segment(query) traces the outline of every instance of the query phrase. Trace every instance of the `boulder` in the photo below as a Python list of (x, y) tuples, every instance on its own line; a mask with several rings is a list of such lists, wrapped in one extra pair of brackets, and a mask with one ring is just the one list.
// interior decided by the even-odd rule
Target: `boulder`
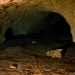
[(62, 53), (63, 49), (57, 49), (55, 50), (50, 50), (46, 52), (47, 57), (48, 56), (51, 56), (53, 58), (62, 58), (63, 57)]

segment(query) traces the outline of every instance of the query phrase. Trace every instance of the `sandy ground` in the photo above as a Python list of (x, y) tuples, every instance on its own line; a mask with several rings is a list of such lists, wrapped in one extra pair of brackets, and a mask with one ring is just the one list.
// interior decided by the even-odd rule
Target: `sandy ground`
[[(5, 48), (6, 49), (1, 49), (0, 50), (0, 75), (75, 75), (75, 43), (71, 43), (71, 44), (65, 47), (66, 51), (64, 56), (62, 56), (64, 57), (60, 59), (54, 58), (54, 59), (50, 57), (46, 56), (46, 51), (49, 50), (50, 50), (54, 48), (58, 48), (63, 47), (71, 42), (68, 41), (64, 42), (65, 41), (60, 42), (62, 41), (49, 40), (48, 38), (46, 39), (47, 38), (43, 39), (36, 39), (30, 38), (32, 39), (30, 39), (28, 38), (24, 40), (23, 38), (21, 41), (16, 40), (18, 41), (14, 40), (16, 41), (13, 40), (12, 45), (8, 45), (11, 44), (10, 42), (3, 44), (5, 45), (1, 45), (2, 48), (4, 47), (2, 46), (6, 45)], [(19, 46), (16, 42), (20, 42), (19, 44)], [(11, 46), (12, 47), (8, 47), (7, 45)], [(16, 44), (13, 44), (14, 41)], [(23, 42), (25, 41), (26, 43)], [(35, 43), (32, 43), (33, 42)]]

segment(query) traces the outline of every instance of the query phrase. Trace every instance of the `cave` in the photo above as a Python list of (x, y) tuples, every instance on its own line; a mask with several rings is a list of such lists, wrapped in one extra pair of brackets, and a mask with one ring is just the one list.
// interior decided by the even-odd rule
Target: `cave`
[[(51, 75), (60, 74), (58, 75), (65, 74), (67, 71), (66, 72), (64, 68), (65, 68), (69, 71), (70, 69), (70, 71), (74, 72), (74, 68), (75, 67), (70, 65), (75, 63), (74, 62), (73, 56), (71, 60), (70, 56), (71, 58), (71, 54), (69, 53), (75, 54), (72, 52), (73, 50), (72, 46), (71, 48), (70, 46), (72, 42), (72, 36), (70, 31), (70, 27), (68, 23), (66, 21), (64, 17), (57, 13), (52, 12), (46, 19), (47, 19), (45, 23), (46, 23), (46, 25), (43, 29), (41, 28), (37, 30), (41, 30), (36, 33), (32, 33), (28, 35), (23, 34), (22, 35), (18, 29), (8, 28), (6, 32), (5, 31), (5, 35), (6, 41), (2, 44), (0, 45), (0, 49), (2, 49), (1, 52), (2, 53), (0, 57), (1, 57), (0, 60), (1, 58), (0, 64), (1, 62), (4, 66), (6, 61), (7, 65), (9, 65), (8, 71), (9, 75), (11, 72), (9, 73), (9, 69), (13, 70), (11, 75), (16, 74), (14, 75), (18, 74), (17, 72), (15, 73), (16, 69), (18, 70), (19, 67), (19, 70), (22, 69), (22, 72), (18, 72), (22, 75), (25, 74), (29, 75), (31, 74), (36, 75), (34, 74), (38, 75), (42, 74), (40, 73), (40, 69), (45, 71), (41, 73), (45, 74), (43, 75), (50, 74), (48, 75), (53, 74)], [(64, 58), (59, 59), (55, 58), (53, 59), (52, 57), (46, 56), (46, 52), (49, 50), (57, 50), (58, 48), (58, 50), (63, 49), (62, 53), (63, 57)], [(73, 68), (69, 69), (66, 66), (70, 67), (70, 66)], [(5, 70), (5, 72), (1, 71), (1, 73), (7, 73)], [(36, 71), (35, 72), (35, 73), (32, 72)], [(23, 65), (22, 67), (20, 66)], [(58, 71), (57, 69), (58, 66)], [(58, 72), (53, 72), (56, 71)], [(60, 15), (60, 19), (59, 17)], [(15, 60), (14, 58), (15, 56)], [(3, 61), (4, 59), (4, 63)]]
[[(38, 8), (39, 4), (42, 4), (43, 1), (47, 1), (46, 0), (43, 0), (40, 2), (41, 0), (22, 0), (28, 2), (20, 3), (13, 2), (13, 3), (11, 2), (16, 0), (10, 0), (10, 2), (4, 6), (2, 6), (3, 9), (1, 10), (0, 8), (1, 22), (0, 20), (1, 24), (0, 32), (1, 30), (0, 39), (1, 37), (0, 42), (3, 41), (2, 45), (1, 43), (0, 46), (0, 75), (75, 75), (75, 43), (73, 43), (73, 37), (71, 31), (71, 26), (72, 22), (68, 22), (71, 20), (66, 18), (68, 17), (65, 17), (68, 15), (70, 19), (70, 16), (73, 17), (67, 11), (67, 10), (64, 12), (65, 11), (61, 10), (64, 9), (64, 8), (60, 7), (64, 4), (65, 7), (64, 2), (65, 0), (63, 2), (63, 3), (61, 1), (51, 0), (52, 2), (52, 3), (50, 4), (47, 2), (44, 3), (44, 5), (41, 5), (40, 6), (41, 11), (36, 11), (36, 9), (38, 10)], [(58, 6), (57, 5), (53, 8), (49, 8), (51, 7), (52, 7), (53, 3), (55, 3), (59, 5), (60, 5), (59, 1), (61, 4), (61, 6)], [(45, 11), (42, 10), (44, 7), (42, 6), (45, 6), (45, 10)], [(25, 26), (25, 20), (28, 21)], [(60, 11), (55, 9), (55, 8), (59, 9), (62, 11)], [(52, 9), (48, 11), (46, 9), (50, 9), (48, 8)], [(26, 29), (23, 33), (22, 29), (23, 30)], [(24, 10), (27, 8), (27, 11)], [(52, 5), (50, 7), (49, 7), (49, 5)], [(57, 7), (59, 7), (63, 8), (61, 9), (60, 8)], [(48, 6), (47, 7), (46, 5), (48, 4)], [(36, 22), (36, 20), (37, 20), (39, 21)], [(53, 1), (55, 1), (57, 2), (53, 2)], [(68, 3), (68, 1), (65, 2)], [(38, 2), (40, 3), (38, 4), (37, 2)], [(67, 13), (66, 15), (66, 12), (65, 14), (66, 11)], [(35, 23), (32, 22), (34, 22), (35, 20)], [(24, 34), (27, 33), (29, 34)], [(3, 24), (3, 28), (2, 26)], [(50, 0), (47, 0), (48, 1)], [(67, 7), (67, 4), (66, 5)], [(60, 13), (57, 13), (58, 12)], [(41, 17), (42, 16), (44, 17)], [(38, 22), (40, 23), (37, 23)], [(23, 28), (20, 28), (21, 27)], [(2, 28), (4, 29), (1, 29)]]
[(18, 29), (8, 28), (5, 33), (5, 35), (6, 41), (11, 40), (24, 38), (25, 36), (23, 33), (22, 35)]
[[(48, 49), (54, 50), (59, 49), (63, 49), (62, 54), (62, 56), (65, 56), (66, 51), (67, 53), (67, 48), (71, 45), (72, 41), (72, 37), (70, 28), (69, 24), (68, 24), (63, 16), (59, 14), (54, 12), (50, 12), (50, 14), (44, 19), (44, 23), (46, 23), (41, 25), (42, 26), (37, 26), (37, 28), (32, 31), (35, 31), (30, 34), (26, 35), (21, 33), (20, 30), (11, 28), (8, 28), (5, 33), (5, 37), (6, 41), (2, 44), (0, 45), (0, 49), (4, 49), (10, 47), (18, 45), (22, 45), (20, 46), (24, 45), (26, 47), (32, 47), (30, 48), (34, 50), (35, 48), (35, 51), (30, 52), (31, 51), (29, 51), (32, 55), (33, 54), (32, 52), (34, 52), (34, 55), (38, 54), (42, 55), (46, 55), (44, 54), (46, 53)], [(36, 49), (40, 49), (38, 50), (36, 51)]]
[(63, 45), (68, 44), (72, 42), (72, 37), (70, 28), (69, 24), (68, 24), (63, 16), (57, 13), (51, 12), (53, 13), (51, 13), (46, 17), (44, 21), (46, 22), (44, 23), (46, 23), (44, 27), (42, 26), (45, 24), (43, 24), (39, 27), (38, 25), (36, 29), (34, 29), (35, 31), (30, 34), (26, 35), (25, 34), (21, 34), (19, 30), (18, 29), (8, 28), (9, 29), (5, 32), (5, 36), (6, 40), (4, 43), (5, 43), (11, 40), (12, 41), (13, 40), (17, 40), (17, 39), (21, 41), (19, 43), (16, 44), (19, 44), (21, 42), (26, 43), (28, 43), (26, 39), (37, 40), (38, 40), (38, 39), (42, 41), (44, 39), (46, 40), (44, 41), (51, 43), (52, 42), (56, 42), (63, 43), (61, 42), (66, 43)]

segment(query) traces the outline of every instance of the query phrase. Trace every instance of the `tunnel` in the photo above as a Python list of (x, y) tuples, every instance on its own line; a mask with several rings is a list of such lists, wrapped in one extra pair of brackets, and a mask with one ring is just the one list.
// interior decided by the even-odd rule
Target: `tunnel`
[[(53, 13), (51, 13), (46, 17), (44, 21), (46, 22), (44, 23), (46, 23), (44, 27), (42, 26), (45, 24), (43, 24), (39, 26), (38, 25), (36, 29), (35, 30), (34, 28), (34, 33), (32, 33), (28, 35), (21, 34), (19, 30), (17, 29), (7, 28), (9, 29), (5, 32), (5, 36), (6, 40), (15, 39), (19, 38), (20, 39), (24, 38), (28, 38), (32, 39), (30, 38), (35, 39), (42, 39), (40, 40), (45, 39), (49, 38), (47, 39), (51, 40), (55, 41), (53, 40), (58, 41), (64, 41), (64, 42), (68, 41), (72, 41), (72, 37), (70, 28), (69, 24), (68, 24), (63, 16), (57, 13), (51, 12)], [(38, 32), (36, 33), (35, 33), (36, 30)]]
[(18, 29), (8, 28), (5, 33), (5, 35), (6, 41), (15, 39), (19, 39), (20, 37), (20, 39), (25, 37), (25, 35), (20, 33), (20, 31)]
[[(9, 4), (9, 5), (7, 4), (8, 6), (5, 6), (6, 9), (4, 10), (1, 18), (2, 20), (1, 21), (2, 22), (1, 25), (3, 25), (3, 27), (0, 28), (0, 31), (4, 31), (0, 35), (1, 36), (1, 40), (0, 41), (3, 41), (3, 43), (0, 44), (0, 75), (75, 75), (75, 51), (74, 51), (75, 50), (75, 43), (73, 43), (73, 41), (72, 41), (71, 27), (70, 27), (71, 25), (70, 26), (68, 20), (64, 17), (58, 13), (60, 13), (52, 12), (52, 11), (43, 11), (42, 12), (40, 11), (40, 12), (35, 12), (36, 9), (36, 10), (38, 5), (35, 6), (33, 4), (35, 4), (35, 2), (34, 1), (36, 1), (36, 4), (37, 2), (41, 1), (41, 0), (26, 0), (27, 1), (27, 3), (26, 3), (27, 5), (24, 7), (25, 3), (24, 4), (22, 4), (21, 5), (18, 3), (18, 6), (17, 3), (12, 3), (12, 4)], [(28, 4), (30, 4), (31, 2), (32, 6), (31, 6), (32, 10), (30, 10), (30, 8)], [(28, 6), (27, 11), (25, 11), (25, 7)], [(33, 8), (32, 7), (34, 7), (35, 8), (34, 11), (32, 12)], [(58, 1), (58, 3), (55, 4), (61, 4), (59, 3), (60, 1)], [(42, 0), (42, 2), (44, 1), (46, 1), (46, 0)], [(53, 3), (50, 4), (50, 5), (53, 5)], [(44, 4), (49, 3), (47, 2)], [(52, 0), (52, 1), (55, 1), (55, 0)], [(48, 2), (49, 0), (47, 0)], [(22, 9), (24, 7), (24, 9)], [(14, 11), (16, 12), (14, 13)], [(27, 15), (25, 15), (26, 13)], [(27, 32), (28, 34), (26, 34)], [(13, 0), (10, 1), (13, 1)], [(27, 20), (27, 23), (26, 23)], [(32, 23), (35, 22), (35, 23)], [(29, 1), (29, 3), (28, 2)], [(67, 1), (66, 2), (67, 3)], [(63, 3), (62, 4), (63, 5)]]

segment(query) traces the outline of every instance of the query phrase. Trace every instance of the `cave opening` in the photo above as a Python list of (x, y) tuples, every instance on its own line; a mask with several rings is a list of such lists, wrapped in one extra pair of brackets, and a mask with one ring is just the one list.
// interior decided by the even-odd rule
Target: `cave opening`
[(20, 33), (20, 31), (18, 29), (8, 28), (6, 32), (5, 31), (5, 35), (6, 41), (15, 39), (19, 39), (25, 37), (25, 35)]
[[(46, 24), (45, 25), (39, 26), (36, 29), (33, 30), (37, 31), (38, 28), (39, 31), (36, 34), (35, 33), (33, 33), (27, 36), (26, 36), (27, 38), (32, 38), (32, 39), (47, 39), (47, 40), (50, 40), (50, 43), (51, 41), (56, 42), (57, 41), (57, 42), (67, 42), (68, 41), (68, 42), (72, 42), (72, 35), (71, 35), (71, 30), (69, 24), (66, 22), (65, 18), (63, 16), (57, 13), (54, 13), (54, 12), (50, 13), (45, 20), (42, 21), (45, 21)], [(45, 26), (43, 27), (43, 26)], [(42, 23), (43, 23), (43, 22)], [(40, 28), (41, 27), (41, 28)], [(41, 29), (41, 30), (40, 30)]]
[(10, 28), (5, 32), (5, 36), (6, 40), (14, 39), (14, 36), (12, 32), (12, 28)]

